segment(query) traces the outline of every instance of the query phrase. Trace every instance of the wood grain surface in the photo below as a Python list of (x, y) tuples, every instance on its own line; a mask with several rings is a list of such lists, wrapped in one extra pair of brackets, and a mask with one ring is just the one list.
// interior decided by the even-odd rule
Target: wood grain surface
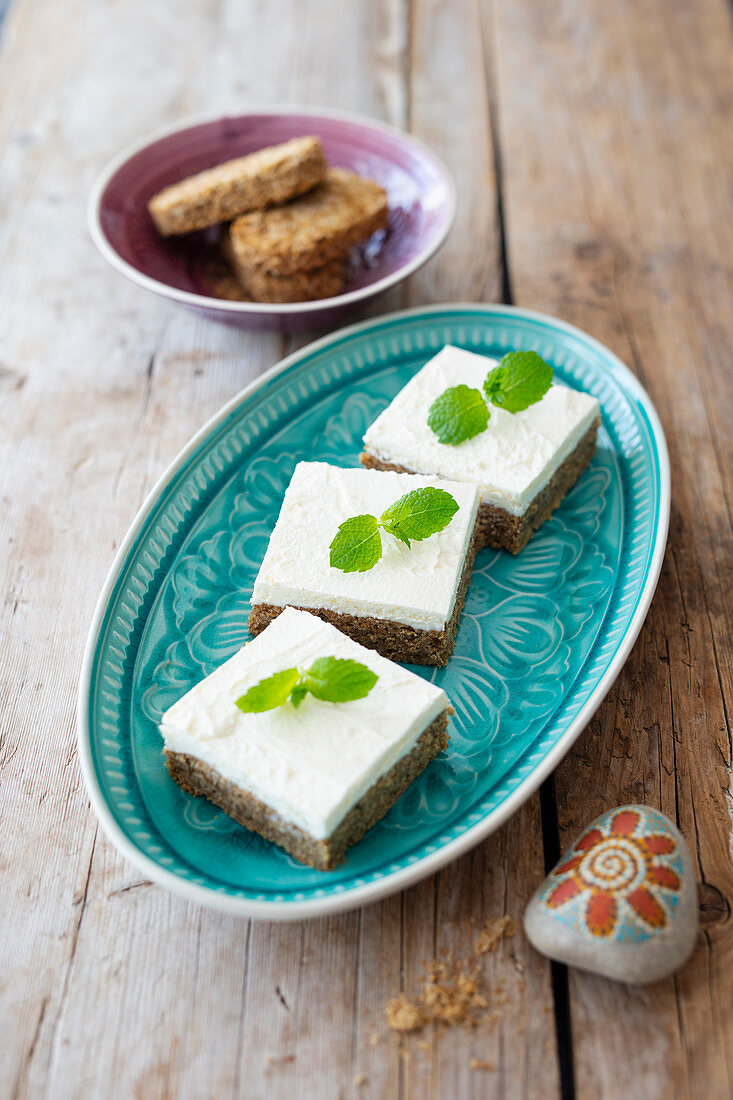
[[(733, 1093), (733, 885), (731, 796), (733, 387), (730, 378), (733, 337), (733, 29), (727, 0), (346, 0), (221, 0), (177, 5), (171, 0), (14, 0), (0, 28), (0, 511), (2, 591), (0, 814), (4, 933), (0, 941), (0, 1079), (3, 1095), (36, 1098), (482, 1098), (729, 1098)], [(152, 129), (188, 115), (292, 103), (359, 111), (409, 129), (443, 156), (458, 185), (459, 215), (447, 245), (425, 270), (372, 306), (372, 312), (449, 300), (508, 301), (557, 314), (604, 341), (631, 366), (655, 401), (668, 436), (673, 474), (672, 528), (662, 576), (646, 625), (617, 684), (555, 776), (505, 827), (461, 860), (403, 894), (343, 916), (287, 926), (243, 921), (187, 904), (141, 878), (108, 844), (91, 813), (75, 756), (74, 700), (83, 644), (95, 601), (116, 548), (148, 489), (195, 430), (240, 388), (304, 340), (238, 332), (178, 311), (124, 282), (96, 255), (84, 228), (84, 201), (95, 175), (111, 156)], [(647, 801), (677, 820), (691, 845), (701, 890), (702, 931), (694, 957), (675, 978), (644, 989), (625, 987), (547, 963), (517, 934), (482, 960), (496, 1016), (489, 1027), (428, 1032), (417, 1041), (389, 1034), (383, 1009), (390, 996), (418, 989), (425, 960), (445, 952), (465, 957), (486, 917), (520, 914), (549, 862), (597, 812), (627, 800)]]

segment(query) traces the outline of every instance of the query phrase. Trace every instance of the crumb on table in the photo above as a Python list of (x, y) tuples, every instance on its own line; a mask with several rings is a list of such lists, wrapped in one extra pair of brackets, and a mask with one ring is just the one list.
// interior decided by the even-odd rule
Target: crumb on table
[(474, 945), (474, 954), (482, 955), (494, 950), (502, 937), (513, 937), (519, 929), (511, 916), (505, 915), (501, 917), (489, 919), (477, 938)]
[(478, 1014), (488, 1007), (489, 1002), (480, 989), (478, 974), (475, 969), (462, 969), (459, 965), (433, 961), (428, 964), (427, 979), (417, 999), (411, 1001), (404, 992), (389, 1001), (386, 1008), (388, 1026), (394, 1031), (405, 1033), (418, 1031), (428, 1023), (473, 1027), (478, 1023)]
[(418, 1030), (427, 1022), (427, 1018), (416, 1003), (409, 1000), (403, 991), (398, 996), (393, 998), (387, 1003), (386, 1010), (388, 1026), (395, 1031), (404, 1033)]
[[(403, 1035), (419, 1031), (428, 1024), (474, 1028), (481, 1022), (493, 1027), (500, 1015), (495, 1006), (507, 1003), (508, 995), (497, 985), (492, 998), (494, 1009), (487, 1013), (491, 1006), (487, 993), (482, 986), (480, 956), (494, 950), (501, 938), (515, 935), (519, 928), (510, 916), (489, 919), (475, 941), (473, 959), (460, 962), (450, 958), (434, 959), (426, 963), (426, 979), (420, 992), (413, 1000), (403, 991), (389, 1000), (386, 1006), (387, 1025), (393, 1031)], [(374, 1035), (370, 1041), (374, 1046)]]

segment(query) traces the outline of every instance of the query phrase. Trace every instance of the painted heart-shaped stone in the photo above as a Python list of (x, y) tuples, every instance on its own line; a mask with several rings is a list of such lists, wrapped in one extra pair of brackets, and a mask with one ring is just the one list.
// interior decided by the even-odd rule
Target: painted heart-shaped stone
[(628, 805), (604, 813), (585, 830), (536, 891), (525, 912), (524, 925), (528, 938), (538, 951), (555, 960), (620, 981), (641, 984), (657, 981), (678, 969), (691, 954), (696, 940), (699, 918), (697, 892), (691, 858), (685, 840), (674, 824), (659, 812), (643, 805)]

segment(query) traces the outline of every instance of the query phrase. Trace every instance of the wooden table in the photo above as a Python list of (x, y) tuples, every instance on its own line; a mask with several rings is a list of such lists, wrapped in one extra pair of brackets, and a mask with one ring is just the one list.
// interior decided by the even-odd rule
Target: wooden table
[[(733, 1093), (733, 868), (731, 862), (731, 536), (733, 288), (733, 33), (727, 0), (341, 0), (224, 0), (183, 4), (163, 0), (13, 0), (1, 31), (0, 363), (3, 551), (2, 892), (0, 1080), (5, 1094), (47, 1098), (396, 1097), (729, 1098)], [(645, 627), (619, 681), (552, 780), (504, 828), (461, 860), (402, 895), (346, 915), (295, 925), (249, 923), (184, 903), (139, 876), (104, 839), (91, 812), (76, 760), (74, 698), (82, 648), (93, 606), (116, 547), (148, 489), (188, 438), (227, 398), (298, 344), (289, 338), (241, 333), (182, 313), (126, 283), (96, 255), (83, 225), (87, 189), (108, 158), (152, 129), (188, 115), (283, 103), (337, 106), (387, 120), (420, 136), (444, 158), (457, 182), (460, 212), (447, 245), (426, 270), (379, 302), (378, 310), (453, 300), (506, 301), (558, 314), (604, 341), (629, 364), (653, 397), (668, 435), (673, 475), (672, 525), (661, 582)], [(700, 884), (702, 930), (694, 957), (677, 976), (650, 988), (632, 989), (547, 964), (519, 934), (485, 958), (485, 976), (502, 1007), (492, 1029), (428, 1033), (422, 1046), (387, 1033), (383, 1005), (399, 989), (414, 990), (424, 960), (447, 948), (464, 955), (484, 918), (508, 912), (518, 918), (548, 863), (600, 810), (631, 799), (649, 802), (676, 819), (691, 845)], [(493, 1062), (494, 1070), (469, 1068), (472, 1057)]]

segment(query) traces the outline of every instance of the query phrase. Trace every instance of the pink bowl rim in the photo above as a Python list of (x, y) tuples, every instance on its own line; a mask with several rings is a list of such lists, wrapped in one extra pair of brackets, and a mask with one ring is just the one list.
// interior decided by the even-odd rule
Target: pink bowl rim
[[(140, 287), (182, 304), (228, 313), (277, 316), (314, 313), (335, 307), (347, 306), (375, 296), (408, 278), (426, 263), (444, 243), (454, 223), (457, 203), (455, 183), (441, 159), (421, 140), (395, 126), (355, 113), (333, 109), (283, 105), (277, 108), (251, 106), (248, 110), (193, 116), (158, 129), (126, 148), (106, 165), (92, 186), (87, 203), (87, 227), (93, 242), (106, 261), (121, 274)], [(433, 164), (442, 178), (446, 190), (448, 213), (441, 231), (408, 263), (373, 283), (353, 291), (333, 297), (301, 303), (266, 303), (229, 301), (177, 289), (142, 273), (122, 258), (106, 237), (101, 224), (101, 200), (106, 188), (114, 176), (130, 159), (162, 139), (194, 127), (227, 119), (240, 119), (252, 116), (284, 117), (289, 115), (301, 115), (350, 123), (397, 138), (419, 152)]]

